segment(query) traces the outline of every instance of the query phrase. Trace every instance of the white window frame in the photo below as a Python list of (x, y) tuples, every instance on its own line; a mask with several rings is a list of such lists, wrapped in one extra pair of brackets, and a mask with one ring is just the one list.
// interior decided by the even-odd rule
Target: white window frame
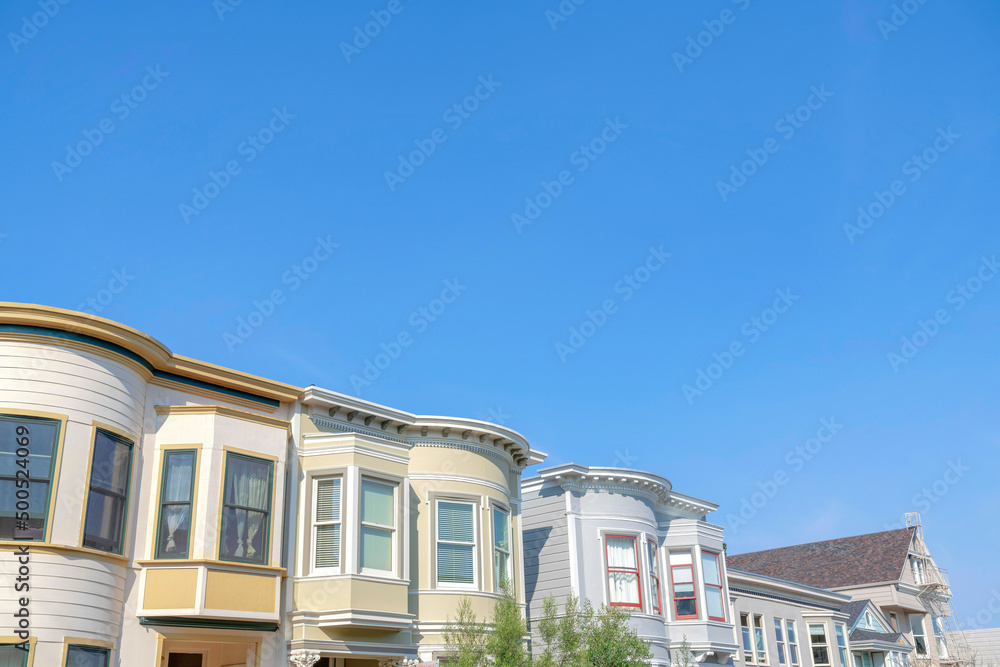
[[(356, 548), (358, 572), (365, 575), (396, 578), (399, 566), (398, 559), (398, 528), (395, 524), (399, 521), (399, 506), (400, 482), (363, 473), (359, 477), (356, 496), (357, 502), (357, 541)], [(364, 521), (361, 500), (365, 482), (393, 488), (392, 512), (393, 526), (386, 526)], [(364, 527), (369, 527), (391, 531), (391, 570), (383, 570), (372, 568), (365, 568), (362, 561), (362, 532)]]
[[(752, 616), (752, 612), (739, 612), (740, 642), (740, 647), (744, 657), (745, 664), (756, 664), (756, 652)], [(747, 642), (751, 646), (747, 649)]]
[(841, 667), (850, 667), (849, 657), (850, 655), (848, 644), (847, 629), (845, 624), (835, 623), (834, 630), (834, 638), (837, 642), (838, 656)]
[[(491, 531), (490, 535), (491, 543), (491, 562), (493, 574), (493, 586), (494, 592), (501, 593), (501, 584), (496, 565), (496, 552), (507, 553), (507, 581), (513, 585), (513, 546), (514, 548), (512, 514), (510, 509), (498, 503), (491, 503), (490, 509)], [(496, 512), (501, 512), (507, 515), (507, 533), (508, 549), (505, 551), (496, 545)]]
[[(763, 614), (755, 614), (751, 613), (750, 618), (753, 630), (752, 636), (758, 665), (770, 665), (768, 657), (766, 634), (766, 630), (764, 626), (764, 618)], [(758, 637), (762, 640), (759, 647), (757, 641)]]
[(922, 585), (927, 583), (926, 573), (926, 569), (924, 561), (920, 556), (910, 555), (911, 568), (915, 583), (918, 585)]
[[(930, 657), (929, 643), (927, 639), (926, 630), (923, 622), (924, 614), (909, 614), (908, 618), (910, 625), (911, 634), (914, 640), (914, 651), (915, 655), (926, 656)], [(924, 650), (923, 652), (918, 651), (917, 636), (923, 640)], [(919, 628), (919, 632), (915, 631)]]
[[(823, 663), (816, 662), (815, 659), (812, 660), (814, 667), (833, 667), (829, 628), (825, 622), (807, 623), (807, 630), (809, 641), (810, 653), (813, 657), (813, 650), (818, 647), (825, 648), (827, 655), (827, 662)], [(824, 643), (814, 643), (811, 628), (814, 626), (823, 627), (823, 635)]]
[[(478, 509), (481, 505), (477, 500), (459, 497), (439, 496), (435, 498), (435, 524), (433, 533), (434, 545), (434, 557), (432, 565), (433, 569), (432, 574), (435, 587), (439, 589), (480, 590), (481, 582), (479, 563), (480, 547), (479, 543), (480, 531), (480, 526)], [(442, 582), (438, 580), (438, 544), (443, 543), (458, 544), (468, 546), (468, 543), (440, 539), (439, 531), (440, 527), (440, 513), (439, 509), (442, 502), (446, 503), (468, 505), (472, 507), (473, 523), (473, 540), (472, 544), (473, 564), (473, 584), (449, 582)]]
[(777, 650), (778, 665), (786, 665), (790, 664), (790, 659), (788, 655), (786, 636), (785, 623), (784, 619), (780, 617), (773, 617), (774, 624), (775, 638)]
[[(318, 575), (326, 575), (341, 574), (344, 570), (346, 536), (345, 531), (345, 516), (346, 476), (341, 474), (334, 475), (321, 475), (312, 477), (311, 515), (310, 516), (311, 524), (309, 562), (309, 572)], [(317, 527), (321, 525), (335, 525), (340, 524), (340, 565), (333, 567), (316, 567), (317, 537)], [(318, 487), (320, 482), (330, 481), (340, 479), (340, 521), (327, 521), (321, 522), (317, 521), (318, 503)]]

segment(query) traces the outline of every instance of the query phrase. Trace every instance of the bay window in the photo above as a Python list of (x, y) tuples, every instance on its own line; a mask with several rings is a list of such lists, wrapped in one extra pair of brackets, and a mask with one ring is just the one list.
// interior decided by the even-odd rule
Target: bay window
[(911, 614), (909, 617), (911, 628), (917, 655), (927, 655), (927, 643), (925, 633), (923, 626), (923, 616), (919, 614)]
[(724, 602), (722, 583), (720, 556), (716, 553), (703, 551), (701, 555), (704, 580), (704, 589), (708, 616), (710, 620), (725, 621)]
[(188, 558), (192, 518), (193, 495), (197, 452), (193, 450), (168, 450), (164, 452), (160, 485), (159, 514), (155, 554), (156, 559), (175, 558)]
[(28, 664), (27, 660), (30, 651), (22, 650), (13, 644), (2, 644), (0, 647), (0, 667), (26, 667)]
[(361, 524), (360, 554), (361, 572), (393, 573), (394, 569), (395, 521), (395, 505), (396, 485), (362, 477), (360, 514)]
[(690, 553), (671, 553), (669, 556), (670, 570), (675, 618), (680, 619), (698, 618), (695, 593), (692, 557)]
[(652, 540), (647, 541), (650, 573), (650, 589), (652, 600), (652, 605), (653, 611), (657, 614), (662, 615), (661, 588), (659, 570), (659, 564), (656, 543)]
[(638, 562), (637, 541), (635, 537), (607, 535), (605, 548), (609, 587), (609, 602), (611, 606), (618, 606), (642, 609)]
[(494, 590), (499, 593), (505, 585), (510, 582), (511, 576), (510, 568), (511, 562), (510, 513), (499, 507), (493, 506), (494, 551)]
[(835, 628), (840, 663), (842, 667), (850, 667), (847, 656), (846, 637), (845, 626), (837, 624)]
[(752, 664), (756, 662), (751, 623), (749, 614), (741, 612), (740, 616), (742, 645), (745, 663)]
[(45, 542), (48, 510), (58, 445), (62, 425), (60, 420), (10, 415), (0, 415), (0, 540), (21, 539)]
[(784, 638), (783, 623), (781, 618), (774, 618), (774, 629), (777, 648), (778, 661), (780, 665), (786, 665), (786, 656)]
[(796, 631), (795, 622), (791, 620), (786, 620), (786, 634), (788, 645), (790, 663), (794, 666), (798, 665), (798, 657)]
[(314, 540), (313, 557), (313, 570), (338, 570), (341, 564), (342, 524), (341, 516), (342, 500), (342, 477), (315, 479), (313, 487), (314, 506), (313, 519), (313, 536)]
[(809, 624), (808, 627), (813, 660), (813, 664), (817, 667), (831, 664), (829, 656), (826, 628), (825, 624)]
[(131, 441), (102, 429), (96, 429), (90, 473), (89, 490), (87, 499), (84, 525), (83, 546), (116, 554), (122, 554), (123, 550), (133, 446)]
[(226, 457), (221, 529), (220, 534), (220, 559), (224, 560), (260, 564), (268, 564), (270, 520), (274, 463), (269, 461), (227, 451)]

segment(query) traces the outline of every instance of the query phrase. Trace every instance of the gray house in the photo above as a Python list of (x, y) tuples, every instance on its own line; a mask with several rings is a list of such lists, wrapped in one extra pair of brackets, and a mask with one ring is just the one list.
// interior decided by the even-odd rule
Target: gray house
[(651, 643), (654, 665), (670, 665), (672, 653), (686, 637), (697, 662), (730, 665), (737, 648), (730, 605), (721, 527), (707, 522), (704, 517), (718, 505), (674, 491), (670, 481), (658, 475), (636, 470), (568, 464), (541, 470), (538, 476), (522, 482), (522, 507), (527, 609), (529, 624), (537, 623), (544, 598), (552, 593), (560, 605), (571, 593), (598, 606), (605, 604), (627, 608), (632, 612), (632, 623), (639, 635)]

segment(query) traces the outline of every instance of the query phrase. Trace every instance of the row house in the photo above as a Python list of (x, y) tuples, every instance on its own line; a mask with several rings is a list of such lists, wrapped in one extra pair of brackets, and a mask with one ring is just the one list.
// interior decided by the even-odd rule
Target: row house
[(438, 660), (444, 649), (442, 631), (464, 596), (484, 618), (505, 585), (524, 603), (520, 482), (523, 469), (545, 459), (515, 431), (475, 420), (414, 415), (317, 388), (295, 387), (173, 354), (161, 343), (134, 329), (92, 315), (33, 305), (0, 303), (0, 575), (8, 579), (0, 591), (0, 613), (13, 628), (0, 634), (0, 666), (11, 667), (371, 667)]

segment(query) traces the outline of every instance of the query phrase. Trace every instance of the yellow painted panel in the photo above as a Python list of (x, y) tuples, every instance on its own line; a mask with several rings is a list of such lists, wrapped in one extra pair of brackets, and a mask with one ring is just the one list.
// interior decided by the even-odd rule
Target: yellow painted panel
[(264, 613), (276, 613), (276, 578), (273, 576), (209, 570), (207, 574), (205, 605), (206, 609)]
[(169, 569), (151, 569), (146, 571), (146, 576), (143, 603), (144, 609), (191, 609), (195, 608), (198, 572), (198, 568), (173, 568)]

